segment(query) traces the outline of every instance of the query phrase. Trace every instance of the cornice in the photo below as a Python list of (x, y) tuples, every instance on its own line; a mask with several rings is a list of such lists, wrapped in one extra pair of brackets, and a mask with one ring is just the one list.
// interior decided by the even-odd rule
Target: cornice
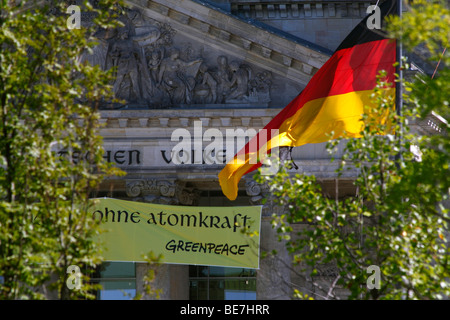
[(100, 111), (101, 117), (99, 121), (103, 124), (103, 130), (114, 128), (130, 128), (134, 129), (145, 128), (189, 128), (193, 126), (194, 121), (202, 121), (203, 126), (208, 127), (215, 127), (246, 128), (250, 127), (257, 128), (262, 128), (282, 109), (278, 108), (267, 108), (263, 109), (175, 109), (131, 110), (104, 110)]
[(247, 61), (300, 84), (306, 85), (314, 73), (326, 62), (330, 55), (328, 50), (307, 42), (300, 39), (294, 39), (280, 33), (276, 33), (263, 28), (260, 24), (252, 21), (246, 21), (216, 8), (190, 0), (177, 1), (171, 0), (136, 0), (125, 2), (128, 6), (138, 8), (148, 17), (174, 25), (178, 32), (188, 39), (202, 40), (207, 44), (218, 47), (225, 53), (246, 58)]
[(370, 0), (347, 1), (325, 0), (308, 0), (296, 1), (276, 0), (254, 1), (231, 1), (230, 9), (232, 13), (258, 19), (303, 19), (326, 18), (353, 18), (362, 19), (366, 14), (367, 7), (377, 2)]

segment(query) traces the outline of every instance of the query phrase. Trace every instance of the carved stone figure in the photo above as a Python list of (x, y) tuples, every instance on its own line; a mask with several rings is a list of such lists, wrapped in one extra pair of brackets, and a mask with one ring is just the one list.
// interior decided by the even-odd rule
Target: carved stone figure
[(118, 36), (109, 39), (109, 47), (105, 65), (105, 70), (115, 66), (116, 77), (113, 85), (113, 89), (116, 97), (120, 98), (132, 103), (147, 104), (154, 101), (157, 97), (155, 84), (150, 77), (147, 67), (145, 52), (146, 47), (150, 46), (160, 38), (161, 33), (157, 27), (146, 24), (140, 13), (135, 10), (130, 10), (126, 15), (119, 17), (125, 26), (115, 30)]
[(250, 86), (250, 99), (255, 102), (270, 102), (270, 89), (272, 85), (272, 74), (268, 71), (264, 71), (259, 73), (258, 73), (254, 79), (250, 80), (249, 84)]
[(229, 93), (231, 85), (231, 72), (228, 64), (228, 60), (226, 56), (219, 56), (217, 60), (218, 65), (218, 69), (216, 77), (218, 83), (217, 88), (217, 103), (224, 103), (226, 97)]
[(248, 90), (249, 80), (251, 75), (248, 67), (241, 65), (238, 62), (234, 61), (230, 63), (230, 68), (232, 72), (232, 77), (230, 82), (230, 86), (231, 90), (229, 95), (227, 97), (227, 101), (231, 100), (242, 99), (247, 98), (248, 94)]
[(142, 96), (138, 79), (139, 75), (138, 66), (139, 50), (134, 43), (129, 37), (129, 31), (125, 28), (119, 31), (119, 39), (113, 43), (110, 52), (111, 57), (113, 62), (113, 66), (117, 68), (116, 78), (113, 89), (117, 97), (125, 99), (129, 101), (135, 101), (140, 100)]
[(198, 75), (197, 76), (197, 84), (194, 90), (195, 103), (205, 104), (206, 103), (215, 103), (217, 99), (217, 82), (212, 75), (208, 70), (207, 64), (202, 63), (200, 66)]
[(158, 79), (159, 69), (162, 59), (162, 54), (161, 50), (153, 50), (151, 53), (150, 57), (148, 60), (148, 68), (152, 79), (155, 84), (158, 83)]
[[(169, 57), (162, 60), (160, 67), (158, 78), (158, 83), (161, 89), (166, 92), (172, 104), (176, 104), (191, 103), (191, 92), (195, 84), (194, 78), (202, 61), (201, 59), (194, 60), (188, 62), (184, 61), (179, 58), (179, 50), (174, 49)], [(188, 68), (192, 66), (197, 66), (192, 69), (188, 71)]]

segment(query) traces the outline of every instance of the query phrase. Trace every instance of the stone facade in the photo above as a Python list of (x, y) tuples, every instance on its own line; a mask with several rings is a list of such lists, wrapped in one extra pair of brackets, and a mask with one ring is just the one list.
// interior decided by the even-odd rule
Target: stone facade
[[(201, 124), (202, 130), (215, 129), (225, 133), (227, 129), (261, 129), (289, 102), (301, 91), (343, 38), (363, 16), (370, 1), (240, 1), (235, 0), (203, 2), (191, 0), (127, 0), (127, 14), (123, 17), (124, 27), (109, 34), (101, 35), (99, 44), (94, 53), (83, 58), (107, 69), (115, 65), (117, 69), (114, 92), (123, 102), (115, 105), (106, 100), (101, 110), (102, 134), (104, 140), (105, 158), (127, 172), (127, 176), (106, 179), (98, 195), (137, 201), (178, 205), (258, 205), (268, 193), (264, 186), (257, 185), (250, 176), (240, 180), (238, 200), (231, 202), (221, 195), (218, 175), (224, 163), (213, 164), (195, 163), (174, 164), (171, 151), (178, 141), (172, 139), (173, 131), (179, 128), (185, 129), (194, 137), (194, 124)], [(273, 213), (281, 214), (284, 209), (273, 206), (270, 201), (263, 208), (261, 235), (261, 250), (268, 251), (276, 249), (280, 254), (275, 258), (263, 259), (257, 272), (257, 299), (290, 299), (292, 294), (291, 282), (307, 283), (291, 274), (289, 256), (271, 226), (270, 217)], [(316, 175), (331, 194), (335, 188), (337, 163), (331, 161), (323, 143), (295, 148), (291, 154), (298, 167), (298, 171)], [(158, 268), (154, 285), (163, 289), (161, 299), (189, 299), (188, 265), (163, 265)], [(354, 193), (351, 182), (355, 172), (348, 172), (339, 179), (340, 195)], [(137, 264), (137, 290), (142, 291), (142, 279), (149, 265)], [(439, 120), (430, 118), (427, 123), (417, 123), (418, 130), (433, 130), (433, 124)], [(204, 194), (215, 193), (216, 197), (205, 199)]]

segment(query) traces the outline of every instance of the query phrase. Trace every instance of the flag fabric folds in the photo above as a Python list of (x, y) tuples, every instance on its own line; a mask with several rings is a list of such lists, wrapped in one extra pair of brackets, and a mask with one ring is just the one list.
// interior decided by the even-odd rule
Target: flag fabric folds
[[(302, 92), (283, 109), (243, 148), (230, 160), (219, 174), (219, 181), (223, 192), (229, 200), (234, 200), (237, 196), (238, 184), (242, 176), (257, 169), (261, 166), (261, 155), (268, 153), (271, 149), (282, 146), (295, 147), (310, 143), (319, 143), (340, 137), (347, 138), (359, 137), (363, 125), (362, 120), (364, 106), (371, 105), (371, 95), (376, 87), (378, 71), (385, 70), (387, 74), (387, 81), (393, 84), (395, 79), (396, 43), (394, 39), (388, 39), (382, 30), (367, 28), (367, 21), (369, 15), (353, 29), (323, 66), (316, 72)], [(396, 0), (387, 0), (380, 6), (381, 20), (388, 15), (396, 13)], [(387, 94), (395, 95), (394, 84)]]

